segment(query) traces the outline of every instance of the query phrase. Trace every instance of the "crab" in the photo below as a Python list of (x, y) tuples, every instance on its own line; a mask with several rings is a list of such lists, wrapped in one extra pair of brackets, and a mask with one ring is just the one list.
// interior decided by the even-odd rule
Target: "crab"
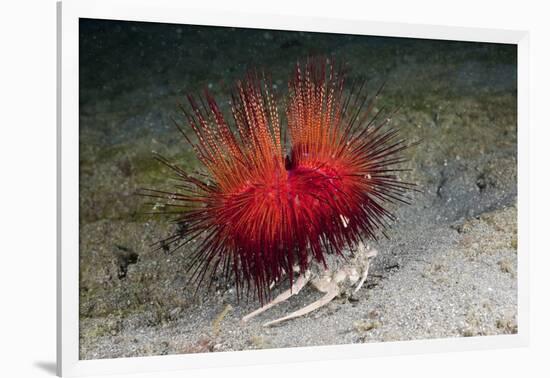
[[(296, 318), (306, 315), (330, 303), (335, 297), (349, 292), (351, 287), (351, 293), (355, 293), (359, 291), (364, 284), (367, 278), (371, 259), (377, 256), (377, 250), (365, 245), (361, 240), (357, 245), (352, 257), (343, 262), (336, 258), (330, 259), (327, 270), (318, 264), (314, 264), (311, 268), (302, 273), (292, 284), (290, 288), (280, 294), (268, 303), (243, 317), (241, 322), (245, 323), (274, 306), (287, 300), (292, 296), (298, 294), (309, 282), (315, 289), (324, 294), (324, 296), (304, 307), (280, 318), (263, 323), (264, 328), (271, 326)], [(294, 267), (294, 272), (299, 273), (299, 267)]]

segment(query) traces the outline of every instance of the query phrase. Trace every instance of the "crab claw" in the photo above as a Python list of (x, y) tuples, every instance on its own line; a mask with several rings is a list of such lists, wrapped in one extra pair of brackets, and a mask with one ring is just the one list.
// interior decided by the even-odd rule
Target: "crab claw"
[(306, 306), (301, 309), (291, 313), (289, 315), (267, 322), (263, 324), (264, 327), (268, 327), (291, 319), (303, 316), (331, 302), (335, 297), (339, 295), (340, 291), (338, 285), (334, 283), (326, 293), (323, 297), (316, 301)]
[(271, 301), (265, 305), (250, 313), (242, 318), (242, 322), (246, 322), (252, 318), (262, 313), (272, 307), (286, 300), (292, 296), (298, 294), (304, 286), (308, 283), (311, 278), (311, 271), (306, 271), (303, 275), (299, 276), (290, 288), (279, 295)]

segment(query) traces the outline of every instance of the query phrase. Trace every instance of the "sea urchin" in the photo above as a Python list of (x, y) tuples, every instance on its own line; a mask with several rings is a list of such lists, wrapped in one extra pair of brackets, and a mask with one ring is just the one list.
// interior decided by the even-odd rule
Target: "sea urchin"
[(191, 255), (192, 278), (200, 284), (208, 272), (222, 271), (225, 275), (234, 277), (237, 291), (252, 289), (262, 303), (268, 294), (270, 285), (287, 277), (292, 284), (294, 271), (305, 272), (313, 261), (325, 265), (326, 254), (343, 255), (364, 238), (373, 239), (395, 218), (385, 207), (390, 202), (406, 202), (405, 194), (413, 185), (399, 180), (397, 166), (405, 160), (399, 153), (408, 146), (398, 135), (398, 130), (386, 127), (390, 119), (385, 112), (372, 112), (376, 96), (367, 96), (365, 81), (354, 81), (347, 92), (344, 85), (344, 71), (330, 60), (310, 59), (304, 63), (297, 63), (289, 83), (284, 115), (287, 122), (282, 122), (269, 78), (253, 72), (237, 83), (232, 99), (232, 125), (224, 116), (217, 103), (208, 92), (198, 102), (189, 95), (190, 111), (181, 108), (197, 139), (196, 143), (185, 137), (206, 169), (207, 175), (192, 175), (161, 157), (156, 158), (176, 172), (178, 184), (174, 191), (146, 190), (147, 195), (163, 199), (177, 214), (176, 222), (186, 225), (176, 233), (163, 240), (161, 244), (180, 247), (200, 236), (200, 241)]

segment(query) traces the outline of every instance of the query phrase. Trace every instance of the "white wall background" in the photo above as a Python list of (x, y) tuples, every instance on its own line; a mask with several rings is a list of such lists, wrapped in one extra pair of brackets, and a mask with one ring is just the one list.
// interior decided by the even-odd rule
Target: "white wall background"
[[(45, 377), (54, 375), (55, 357), (55, 292), (56, 136), (55, 115), (56, 19), (55, 0), (20, 0), (3, 3), (0, 15), (0, 317), (0, 377)], [(454, 1), (428, 0), (403, 1), (381, 0), (377, 1), (325, 0), (302, 1), (292, 0), (258, 1), (252, 0), (205, 0), (188, 4), (198, 8), (223, 10), (240, 9), (252, 12), (265, 12), (379, 21), (527, 30), (531, 31), (530, 126), (531, 271), (531, 346), (519, 349), (409, 356), (226, 369), (194, 371), (177, 374), (139, 375), (143, 377), (213, 377), (237, 375), (243, 377), (342, 377), (346, 376), (369, 377), (491, 377), (548, 376), (550, 351), (550, 252), (546, 242), (549, 209), (548, 202), (550, 181), (547, 154), (550, 141), (548, 114), (550, 107), (550, 23), (544, 1), (459, 0)]]

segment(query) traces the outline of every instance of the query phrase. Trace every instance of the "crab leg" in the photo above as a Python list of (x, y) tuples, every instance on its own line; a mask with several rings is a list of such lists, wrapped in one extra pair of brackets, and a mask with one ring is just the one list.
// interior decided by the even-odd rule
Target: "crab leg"
[(333, 285), (326, 293), (323, 297), (316, 301), (306, 306), (301, 309), (291, 313), (288, 315), (278, 319), (264, 323), (263, 326), (266, 327), (270, 326), (295, 318), (305, 315), (329, 303), (333, 299), (340, 293), (339, 289), (337, 285)]
[(356, 293), (363, 285), (367, 278), (370, 264), (370, 259), (376, 256), (377, 256), (377, 251), (373, 249), (367, 252), (367, 259), (361, 279), (357, 285), (356, 286), (353, 292)]
[(353, 293), (355, 293), (360, 290), (367, 278), (368, 274), (369, 266), (369, 262), (367, 261), (366, 265), (363, 272), (361, 279), (353, 291)]
[(291, 297), (291, 296), (299, 293), (304, 286), (308, 283), (311, 278), (311, 271), (306, 271), (303, 275), (299, 276), (289, 289), (285, 291), (279, 295), (271, 301), (265, 305), (250, 313), (242, 318), (242, 321), (245, 322), (249, 320), (253, 317), (284, 301)]

